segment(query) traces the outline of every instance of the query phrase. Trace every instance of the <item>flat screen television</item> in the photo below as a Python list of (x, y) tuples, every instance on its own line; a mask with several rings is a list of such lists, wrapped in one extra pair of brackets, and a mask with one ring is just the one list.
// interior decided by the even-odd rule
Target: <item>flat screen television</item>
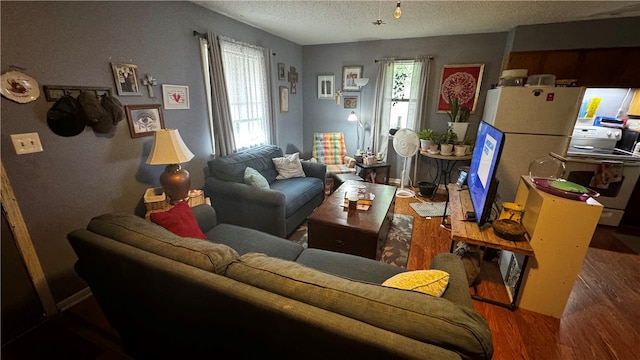
[(504, 133), (496, 128), (485, 122), (481, 121), (479, 126), (467, 180), (471, 199), (476, 217), (476, 220), (479, 226), (483, 225), (490, 219), (492, 205), (494, 201), (498, 185), (498, 180), (495, 175), (502, 151), (504, 140)]

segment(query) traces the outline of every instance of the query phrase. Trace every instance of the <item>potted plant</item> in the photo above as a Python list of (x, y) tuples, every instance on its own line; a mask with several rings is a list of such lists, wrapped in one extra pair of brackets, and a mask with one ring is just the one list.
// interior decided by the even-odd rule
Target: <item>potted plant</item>
[(449, 105), (449, 109), (448, 113), (450, 120), (448, 123), (448, 129), (455, 132), (458, 136), (458, 139), (464, 139), (468, 128), (470, 115), (470, 109), (465, 106), (461, 103), (457, 97), (448, 97)]
[(427, 150), (428, 146), (432, 139), (434, 132), (432, 129), (423, 129), (418, 132), (418, 136), (420, 140), (420, 148), (423, 150)]
[(467, 155), (472, 153), (475, 143), (475, 138), (469, 137), (465, 137), (462, 142), (462, 144), (466, 146), (466, 153)]
[(451, 155), (453, 152), (453, 147), (455, 143), (457, 138), (457, 134), (450, 129), (445, 133), (444, 132), (443, 137), (442, 142), (440, 147), (441, 149), (441, 154), (444, 155)]
[(431, 141), (429, 145), (428, 146), (428, 152), (432, 154), (436, 154), (438, 151), (438, 147), (442, 142), (444, 138), (443, 135), (445, 134), (441, 134), (436, 132), (432, 132)]

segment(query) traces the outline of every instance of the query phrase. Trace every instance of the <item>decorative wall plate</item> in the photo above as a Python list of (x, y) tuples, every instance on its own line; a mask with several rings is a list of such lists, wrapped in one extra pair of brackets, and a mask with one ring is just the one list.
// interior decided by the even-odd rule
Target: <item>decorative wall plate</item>
[(17, 71), (10, 71), (0, 76), (0, 93), (7, 98), (19, 103), (28, 103), (37, 99), (40, 95), (39, 85), (35, 79), (27, 75)]

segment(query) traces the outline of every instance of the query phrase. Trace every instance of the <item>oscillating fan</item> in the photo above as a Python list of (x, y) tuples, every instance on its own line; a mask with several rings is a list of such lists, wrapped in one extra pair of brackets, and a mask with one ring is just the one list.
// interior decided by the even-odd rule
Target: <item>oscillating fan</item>
[(406, 166), (408, 157), (411, 157), (416, 154), (419, 148), (419, 137), (413, 130), (406, 128), (402, 128), (395, 133), (393, 141), (393, 146), (396, 153), (404, 158), (401, 179), (401, 188), (396, 193), (396, 197), (406, 198), (415, 196), (414, 192), (410, 190), (404, 189), (404, 182)]

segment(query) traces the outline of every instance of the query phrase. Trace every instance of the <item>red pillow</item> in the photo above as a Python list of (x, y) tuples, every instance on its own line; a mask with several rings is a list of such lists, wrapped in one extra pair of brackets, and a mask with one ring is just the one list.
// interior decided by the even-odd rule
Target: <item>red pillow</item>
[(179, 236), (197, 238), (207, 240), (206, 235), (201, 230), (191, 209), (186, 201), (181, 201), (168, 211), (162, 212), (151, 213), (150, 216), (151, 221), (161, 226)]

